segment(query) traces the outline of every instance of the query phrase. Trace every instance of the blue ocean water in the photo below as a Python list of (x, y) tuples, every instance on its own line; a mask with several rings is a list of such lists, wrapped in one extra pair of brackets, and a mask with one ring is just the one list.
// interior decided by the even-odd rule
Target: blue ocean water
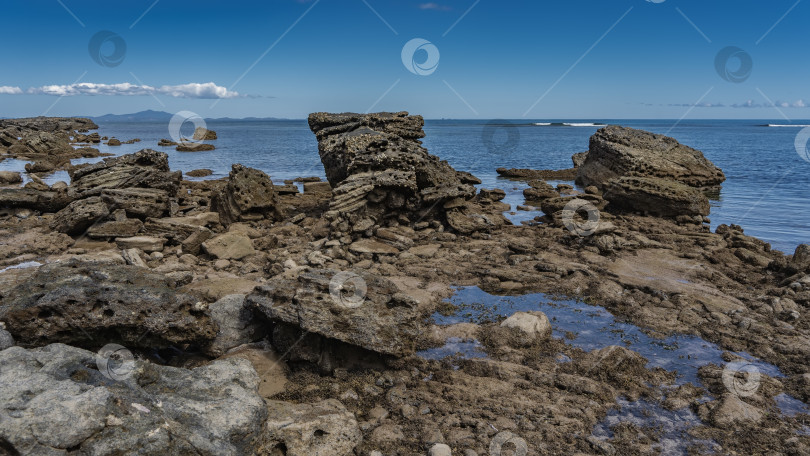
[[(672, 136), (685, 144), (700, 150), (726, 173), (727, 179), (720, 193), (712, 203), (712, 227), (722, 224), (740, 224), (748, 233), (771, 243), (774, 248), (791, 254), (798, 244), (810, 241), (810, 209), (806, 197), (810, 182), (810, 161), (803, 160), (795, 148), (796, 136), (809, 121), (794, 121), (795, 127), (766, 127), (762, 125), (786, 123), (771, 120), (686, 120), (676, 124), (675, 120), (620, 120), (600, 119), (592, 123), (622, 125)], [(426, 137), (423, 142), (430, 152), (446, 160), (457, 169), (471, 172), (484, 181), (483, 186), (502, 188), (512, 193), (507, 202), (514, 205), (522, 203), (520, 192), (526, 185), (497, 178), (496, 167), (547, 169), (570, 168), (572, 154), (588, 150), (589, 137), (600, 127), (580, 120), (576, 126), (561, 125), (562, 120), (525, 121), (428, 120), (425, 127)], [(100, 146), (101, 151), (119, 154), (131, 153), (146, 147), (168, 152), (172, 168), (184, 171), (201, 168), (213, 169), (213, 178), (226, 176), (232, 163), (240, 163), (263, 170), (277, 181), (303, 176), (325, 176), (317, 151), (317, 143), (305, 120), (274, 120), (270, 121), (209, 121), (207, 127), (218, 132), (215, 151), (188, 153), (157, 147), (157, 140), (170, 137), (167, 123), (136, 122), (128, 123), (101, 123), (99, 132), (103, 136), (114, 136), (122, 140), (140, 138), (143, 142), (117, 147)], [(7, 160), (0, 164), (0, 169), (20, 169), (23, 163)], [(194, 127), (188, 122), (181, 133), (190, 136)]]

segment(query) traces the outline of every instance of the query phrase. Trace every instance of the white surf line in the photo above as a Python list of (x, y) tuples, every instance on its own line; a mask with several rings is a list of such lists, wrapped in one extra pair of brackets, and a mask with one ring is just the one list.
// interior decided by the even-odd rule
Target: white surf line
[(568, 69), (535, 103), (524, 112), (523, 117), (525, 117), (564, 79), (587, 55), (611, 32), (635, 7), (631, 7), (595, 42), (579, 59), (578, 59)]
[[(320, 0), (314, 0), (316, 1), (284, 31), (281, 36), (274, 41), (241, 75), (229, 88), (229, 91), (233, 89), (262, 59), (291, 31), (316, 5), (320, 3)], [(213, 109), (221, 100), (220, 98), (213, 102), (209, 109)]]

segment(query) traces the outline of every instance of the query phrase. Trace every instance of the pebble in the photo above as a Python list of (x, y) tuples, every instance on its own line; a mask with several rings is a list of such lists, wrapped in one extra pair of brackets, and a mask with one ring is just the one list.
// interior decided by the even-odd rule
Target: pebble
[(433, 445), (430, 449), (428, 453), (429, 456), (451, 456), (451, 450), (449, 446), (445, 444), (438, 443), (438, 444)]

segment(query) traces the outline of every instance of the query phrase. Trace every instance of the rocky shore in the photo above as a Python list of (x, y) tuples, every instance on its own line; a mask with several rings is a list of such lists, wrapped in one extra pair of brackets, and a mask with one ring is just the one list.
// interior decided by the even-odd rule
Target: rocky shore
[[(504, 189), (479, 189), (480, 180), (429, 153), (422, 144), (424, 119), (404, 113), (312, 114), (308, 119), (327, 178), (275, 183), (266, 172), (236, 164), (225, 179), (190, 181), (170, 168), (167, 154), (149, 149), (74, 167), (71, 158), (98, 157), (99, 128), (87, 119), (47, 118), (0, 120), (0, 157), (26, 160), (31, 181), (23, 186), (21, 176), (0, 173), (0, 454), (195, 454), (332, 455), (751, 454), (797, 455), (810, 454), (810, 244), (786, 255), (734, 225), (710, 230), (708, 191), (722, 185), (725, 175), (700, 152), (661, 135), (615, 126), (601, 128), (568, 170), (497, 170), (502, 176), (528, 181), (524, 204), (541, 208), (544, 215), (518, 226), (508, 222)], [(448, 301), (457, 287), (476, 287), (489, 295), (514, 297), (543, 292), (550, 300), (573, 300), (599, 306), (656, 341), (683, 334), (719, 347), (723, 362), (696, 364), (696, 381), (686, 381), (635, 351), (632, 340), (583, 351), (574, 332), (559, 333), (561, 322), (534, 308), (495, 315), (481, 302), (464, 309)], [(610, 426), (610, 435), (596, 435), (593, 430), (627, 402), (652, 404), (667, 423), (629, 419)], [(72, 182), (46, 185), (37, 174), (67, 169)], [(754, 357), (780, 371), (733, 369)], [(782, 413), (785, 397), (805, 407), (799, 414)], [(577, 185), (550, 186), (544, 179), (575, 180)], [(194, 140), (216, 140), (213, 131), (198, 131)], [(674, 439), (667, 426), (686, 426)], [(441, 316), (464, 321), (438, 325)], [(429, 356), (447, 348), (449, 356)]]

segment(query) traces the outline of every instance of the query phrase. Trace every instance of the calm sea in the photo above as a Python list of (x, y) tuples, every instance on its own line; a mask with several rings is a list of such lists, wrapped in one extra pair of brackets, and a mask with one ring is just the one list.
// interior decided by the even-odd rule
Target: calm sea
[[(673, 136), (681, 142), (700, 150), (726, 173), (727, 179), (720, 193), (712, 202), (712, 227), (722, 224), (739, 224), (750, 234), (770, 242), (774, 248), (791, 253), (799, 243), (810, 242), (810, 208), (806, 196), (810, 185), (810, 163), (800, 157), (795, 145), (801, 126), (767, 127), (763, 125), (787, 123), (770, 120), (688, 120), (675, 125), (675, 121), (659, 120), (601, 120), (594, 123), (618, 124)], [(550, 169), (570, 168), (572, 154), (587, 150), (589, 138), (599, 127), (583, 121), (570, 125), (558, 125), (559, 120), (529, 121), (474, 121), (435, 120), (426, 122), (424, 144), (430, 152), (446, 160), (457, 169), (471, 172), (483, 180), (483, 187), (501, 187), (510, 193), (507, 202), (514, 205), (522, 203), (520, 192), (526, 185), (499, 179), (495, 170), (499, 167)], [(213, 178), (226, 176), (233, 162), (264, 170), (276, 181), (303, 176), (324, 176), (315, 138), (304, 120), (279, 120), (275, 121), (210, 121), (207, 127), (218, 132), (215, 151), (191, 153), (176, 152), (173, 148), (158, 148), (158, 139), (170, 137), (167, 123), (101, 123), (99, 132), (103, 136), (114, 136), (122, 140), (140, 138), (143, 142), (117, 147), (100, 146), (101, 151), (124, 155), (147, 147), (168, 152), (172, 169), (186, 171), (202, 168), (214, 170)], [(0, 169), (21, 169), (24, 164), (14, 160), (0, 161)], [(47, 180), (67, 180), (66, 173), (58, 173)], [(529, 219), (537, 214), (517, 214), (514, 220)], [(182, 134), (190, 136), (193, 126), (186, 124)], [(810, 121), (793, 121), (796, 126)]]

